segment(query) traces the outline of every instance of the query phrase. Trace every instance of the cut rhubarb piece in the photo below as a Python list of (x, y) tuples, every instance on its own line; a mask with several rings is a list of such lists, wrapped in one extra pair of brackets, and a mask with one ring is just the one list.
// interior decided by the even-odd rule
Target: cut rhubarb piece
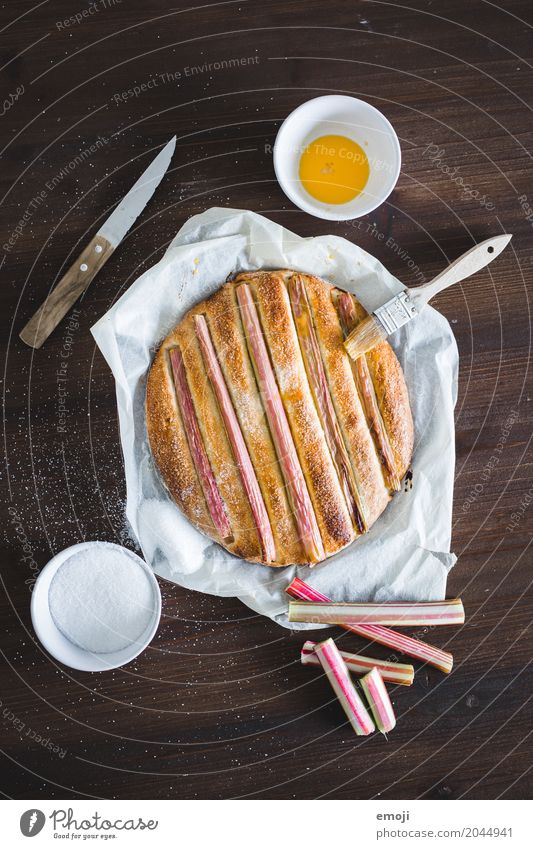
[(290, 601), (289, 606), (289, 621), (296, 622), (345, 625), (358, 624), (405, 626), (412, 626), (455, 625), (464, 623), (465, 618), (463, 605), (460, 598), (446, 601), (421, 603), (413, 602), (367, 603), (333, 603), (301, 601)]
[(253, 364), (260, 393), (264, 405), (275, 448), (286, 484), (288, 494), (302, 544), (308, 562), (315, 563), (324, 559), (325, 554), (316, 518), (300, 463), (263, 335), (259, 318), (249, 285), (240, 285), (236, 291), (251, 360)]
[(276, 558), (276, 549), (269, 518), (263, 498), (244, 438), (227, 387), (212, 341), (207, 323), (203, 315), (195, 315), (194, 319), (196, 335), (200, 345), (207, 372), (218, 402), (220, 410), (245, 491), (250, 505), (258, 535), (263, 549), (264, 559), (268, 562), (273, 562)]
[(222, 539), (230, 539), (232, 535), (231, 527), (205, 448), (199, 427), (187, 379), (181, 350), (178, 347), (171, 349), (169, 353), (177, 401), (193, 462), (197, 472), (211, 518), (216, 529)]
[[(399, 652), (434, 666), (445, 673), (450, 673), (453, 667), (453, 656), (449, 653), (416, 639), (382, 626), (374, 625), (346, 625), (342, 627), (366, 639), (371, 640)], [(329, 598), (300, 579), (296, 577), (286, 589), (287, 594), (297, 599), (320, 602), (331, 602)]]
[(326, 440), (354, 527), (360, 533), (364, 533), (366, 527), (363, 517), (357, 485), (339, 425), (331, 394), (315, 329), (306, 290), (301, 276), (293, 275), (290, 279), (288, 289), (294, 318), (307, 375)]
[[(352, 369), (366, 419), (383, 466), (385, 470), (390, 488), (397, 491), (401, 490), (401, 483), (396, 470), (395, 460), (379, 407), (365, 355), (362, 355), (352, 362)], [(338, 308), (341, 325), (344, 335), (348, 336), (358, 323), (353, 297), (349, 293), (340, 292), (338, 299)]]
[[(394, 684), (408, 686), (412, 685), (414, 678), (414, 670), (413, 665), (390, 662), (342, 651), (339, 652), (350, 672), (361, 675), (369, 672), (374, 668), (378, 668), (384, 681)], [(305, 665), (320, 666), (320, 662), (315, 652), (316, 643), (312, 641), (305, 641), (301, 651), (301, 662)]]
[(360, 679), (359, 683), (365, 695), (373, 717), (376, 726), (381, 732), (385, 734), (392, 730), (396, 724), (396, 719), (392, 705), (384, 683), (384, 678), (376, 666), (372, 671)]
[(346, 666), (332, 638), (316, 644), (315, 649), (316, 654), (341, 705), (355, 733), (360, 736), (366, 736), (375, 731), (375, 726), (362, 700), (356, 690), (351, 680)]

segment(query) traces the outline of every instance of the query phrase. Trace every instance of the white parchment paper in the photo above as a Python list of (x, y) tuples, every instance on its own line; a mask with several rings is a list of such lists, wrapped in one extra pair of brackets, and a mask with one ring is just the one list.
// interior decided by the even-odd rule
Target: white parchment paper
[(146, 377), (157, 346), (188, 309), (220, 287), (228, 275), (244, 270), (287, 267), (311, 273), (355, 293), (370, 311), (404, 287), (375, 258), (342, 237), (327, 236), (304, 239), (261, 216), (247, 211), (213, 208), (188, 220), (178, 233), (160, 262), (139, 277), (91, 331), (114, 374), (127, 488), (126, 514), (147, 561), (157, 574), (187, 588), (222, 596), (237, 596), (252, 609), (286, 626), (305, 630), (306, 625), (289, 625), (286, 616), (288, 598), (283, 590), (295, 573), (335, 600), (437, 600), (444, 597), (447, 574), (456, 559), (450, 552), (451, 517), (455, 454), (453, 413), (456, 397), (458, 358), (454, 337), (445, 318), (429, 307), (390, 339), (404, 368), (415, 425), (412, 489), (398, 493), (368, 534), (319, 566), (276, 569), (248, 563), (234, 557), (195, 529), (171, 501), (155, 469), (148, 445), (144, 413)]

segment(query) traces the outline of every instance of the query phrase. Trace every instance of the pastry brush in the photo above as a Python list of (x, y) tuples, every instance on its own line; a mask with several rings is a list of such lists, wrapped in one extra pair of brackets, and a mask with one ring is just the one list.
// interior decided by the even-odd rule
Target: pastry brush
[(347, 352), (354, 360), (378, 344), (417, 315), (424, 306), (436, 295), (448, 287), (465, 279), (486, 266), (502, 252), (512, 238), (511, 234), (504, 234), (484, 241), (473, 247), (453, 262), (431, 281), (414, 289), (405, 289), (377, 309), (361, 321), (347, 337), (344, 343)]

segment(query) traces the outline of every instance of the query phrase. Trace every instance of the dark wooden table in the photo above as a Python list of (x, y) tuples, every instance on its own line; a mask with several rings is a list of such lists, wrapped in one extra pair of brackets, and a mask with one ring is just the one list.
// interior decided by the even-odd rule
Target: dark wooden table
[[(233, 0), (208, 4), (97, 0), (92, 4), (62, 0), (35, 5), (26, 1), (3, 6), (1, 53), (3, 70), (2, 165), (2, 315), (4, 319), (5, 484), (0, 731), (3, 751), (3, 794), (20, 798), (227, 798), (231, 797), (292, 798), (523, 798), (531, 795), (533, 750), (531, 734), (531, 538), (533, 511), (531, 439), (530, 314), (533, 185), (531, 175), (532, 8), (526, 0), (504, 3), (412, 0), (407, 4), (337, 0)], [(39, 646), (31, 629), (29, 609), (33, 579), (52, 554), (82, 539), (104, 539), (134, 546), (124, 520), (124, 478), (117, 426), (114, 382), (88, 330), (138, 275), (161, 257), (170, 239), (189, 216), (215, 205), (252, 209), (304, 235), (333, 233), (358, 242), (407, 283), (417, 283), (417, 265), (427, 279), (476, 241), (507, 230), (514, 240), (495, 267), (439, 297), (437, 305), (452, 323), (461, 354), (453, 544), (459, 560), (449, 578), (449, 594), (463, 596), (469, 614), (466, 627), (430, 637), (455, 652), (456, 669), (449, 678), (432, 669), (420, 670), (413, 687), (394, 694), (399, 724), (389, 739), (355, 739), (320, 674), (298, 665), (301, 640), (236, 601), (192, 593), (162, 580), (164, 609), (161, 627), (149, 651), (125, 669), (94, 676), (59, 667)], [(286, 113), (310, 97), (335, 92), (361, 96), (384, 111), (400, 134), (403, 171), (389, 202), (356, 224), (322, 222), (293, 208), (275, 182), (270, 146)], [(18, 340), (19, 330), (113, 205), (136, 179), (154, 149), (175, 134), (178, 140), (172, 167), (149, 207), (80, 303), (40, 351), (33, 352)], [(361, 651), (365, 643), (347, 635), (340, 644)], [(66, 362), (65, 384), (58, 383), (60, 363)]]

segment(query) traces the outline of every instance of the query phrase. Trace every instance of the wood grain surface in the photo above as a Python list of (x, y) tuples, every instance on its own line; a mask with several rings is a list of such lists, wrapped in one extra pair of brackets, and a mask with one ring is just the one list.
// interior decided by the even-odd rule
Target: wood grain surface
[[(98, 0), (92, 4), (62, 0), (36, 4), (21, 0), (2, 9), (2, 247), (3, 385), (5, 444), (2, 574), (0, 713), (3, 795), (18, 798), (528, 798), (532, 789), (531, 550), (533, 503), (531, 438), (530, 313), (533, 195), (531, 175), (532, 7), (526, 0), (502, 3), (414, 0), (401, 4), (376, 0), (228, 0), (218, 3)], [(252, 209), (306, 236), (333, 233), (362, 245), (410, 286), (430, 279), (448, 262), (483, 238), (503, 232), (515, 234), (509, 250), (478, 276), (439, 295), (434, 303), (452, 323), (461, 356), (456, 422), (457, 458), (452, 542), (459, 559), (449, 578), (449, 595), (464, 597), (467, 624), (425, 637), (453, 651), (457, 666), (449, 678), (432, 669), (418, 669), (414, 686), (393, 692), (399, 725), (388, 738), (355, 739), (319, 670), (300, 667), (300, 639), (232, 599), (205, 596), (163, 581), (162, 625), (150, 649), (124, 669), (94, 676), (59, 667), (40, 647), (31, 628), (29, 610), (33, 580), (54, 552), (84, 539), (104, 539), (132, 546), (124, 516), (125, 492), (113, 379), (88, 330), (141, 272), (155, 263), (186, 218), (215, 205)], [(350, 223), (323, 222), (293, 208), (275, 182), (271, 149), (280, 121), (309, 97), (335, 92), (360, 96), (384, 111), (399, 133), (403, 156), (402, 173), (393, 195), (376, 212)], [(145, 212), (87, 291), (40, 350), (32, 351), (17, 338), (22, 327), (163, 143), (175, 133), (178, 141), (171, 167)], [(342, 649), (361, 652), (366, 646), (354, 636), (335, 631)]]

